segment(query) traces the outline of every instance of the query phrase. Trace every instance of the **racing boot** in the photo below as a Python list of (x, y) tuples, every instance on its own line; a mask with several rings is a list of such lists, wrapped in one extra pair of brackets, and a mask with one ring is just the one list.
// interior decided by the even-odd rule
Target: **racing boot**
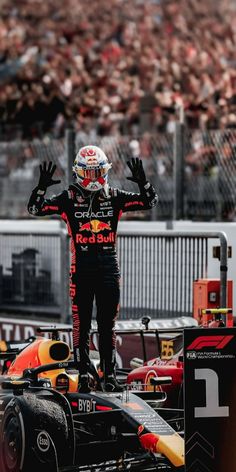
[(78, 389), (79, 393), (90, 393), (91, 391), (91, 389), (89, 385), (89, 375), (87, 374), (82, 374), (80, 375), (79, 376), (79, 382)]
[(102, 360), (101, 365), (103, 373), (103, 387), (104, 391), (109, 392), (121, 392), (125, 389), (124, 388), (123, 386), (119, 384), (115, 376), (115, 362), (113, 361), (106, 361)]
[(89, 358), (87, 362), (87, 357), (83, 355), (83, 360), (81, 360), (79, 352), (76, 352), (76, 361), (78, 369), (79, 374), (79, 378), (78, 389), (79, 393), (90, 393), (91, 389), (90, 386), (89, 365), (90, 363)]
[(123, 386), (120, 384), (118, 382), (115, 377), (114, 373), (106, 375), (106, 373), (104, 379), (104, 390), (107, 392), (121, 392), (124, 390), (124, 386)]

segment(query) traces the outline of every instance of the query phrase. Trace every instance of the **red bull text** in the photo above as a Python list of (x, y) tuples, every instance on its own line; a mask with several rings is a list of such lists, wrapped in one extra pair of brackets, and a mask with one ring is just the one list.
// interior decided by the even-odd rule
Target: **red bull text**
[(99, 233), (95, 235), (96, 234), (92, 234), (92, 235), (88, 237), (84, 236), (81, 234), (76, 234), (76, 243), (79, 244), (95, 244), (109, 243), (115, 243), (115, 234), (114, 232), (110, 232), (108, 236), (104, 236), (104, 235)]

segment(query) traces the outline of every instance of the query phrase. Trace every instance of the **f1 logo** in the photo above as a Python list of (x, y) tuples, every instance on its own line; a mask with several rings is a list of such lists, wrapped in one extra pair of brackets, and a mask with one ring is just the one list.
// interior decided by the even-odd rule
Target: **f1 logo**
[(200, 336), (195, 339), (187, 348), (187, 350), (199, 350), (205, 347), (211, 347), (217, 349), (223, 349), (231, 340), (234, 336), (232, 335), (227, 335), (225, 336), (221, 335), (218, 335), (214, 336)]

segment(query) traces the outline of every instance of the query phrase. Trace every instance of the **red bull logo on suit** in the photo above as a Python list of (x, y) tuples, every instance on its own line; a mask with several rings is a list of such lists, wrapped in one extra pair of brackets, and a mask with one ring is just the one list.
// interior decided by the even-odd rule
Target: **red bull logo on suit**
[[(80, 232), (85, 231), (91, 232), (93, 234), (90, 236), (84, 236), (83, 234), (77, 233), (76, 236), (76, 243), (78, 244), (82, 244), (109, 243), (115, 243), (115, 233), (111, 231), (111, 227), (110, 223), (108, 223), (98, 220), (91, 220), (91, 221), (84, 224), (80, 226)], [(106, 236), (100, 233), (104, 231), (109, 231), (109, 234)]]
[(91, 220), (91, 221), (80, 226), (80, 231), (90, 231), (93, 233), (98, 233), (102, 231), (107, 230), (111, 231), (111, 227), (109, 223), (106, 223), (102, 221), (98, 220)]

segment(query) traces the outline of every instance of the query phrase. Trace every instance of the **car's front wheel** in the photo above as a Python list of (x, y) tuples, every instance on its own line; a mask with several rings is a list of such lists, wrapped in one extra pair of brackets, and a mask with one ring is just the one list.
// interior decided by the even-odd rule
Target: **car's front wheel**
[(58, 472), (59, 465), (67, 465), (71, 463), (73, 455), (73, 449), (71, 445), (71, 434), (69, 430), (67, 416), (61, 406), (55, 401), (49, 400), (43, 396), (31, 394), (23, 394), (25, 395), (14, 396), (6, 406), (3, 414), (0, 431), (0, 472)]
[(24, 459), (25, 447), (25, 436), (24, 425), (22, 416), (21, 412), (16, 413), (13, 408), (8, 408), (6, 414), (4, 414), (2, 426), (1, 449), (1, 454), (2, 466), (3, 472), (19, 472), (22, 468)]

